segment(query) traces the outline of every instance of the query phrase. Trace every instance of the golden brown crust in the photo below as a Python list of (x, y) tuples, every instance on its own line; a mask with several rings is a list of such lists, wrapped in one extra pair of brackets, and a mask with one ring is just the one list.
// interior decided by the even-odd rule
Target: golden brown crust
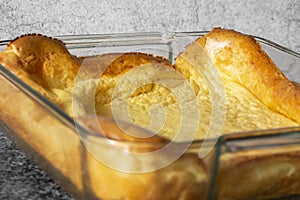
[(39, 36), (47, 38), (54, 40), (55, 40), (63, 45), (64, 45), (66, 44), (62, 41), (56, 38), (43, 35), (44, 34), (36, 33), (27, 33), (29, 34), (24, 34), (17, 37), (11, 40), (9, 44), (12, 43), (17, 40), (23, 37), (32, 36)]
[[(197, 41), (208, 53), (221, 73), (225, 74), (233, 80), (249, 90), (261, 101), (273, 110), (282, 114), (300, 124), (300, 89), (283, 75), (267, 54), (264, 52), (258, 42), (254, 38), (234, 31), (217, 28)], [(233, 200), (237, 199), (269, 199), (294, 194), (299, 194), (300, 186), (297, 182), (300, 176), (299, 158), (299, 147), (295, 146), (287, 146), (289, 147), (275, 148), (272, 150), (255, 150), (243, 151), (236, 153), (229, 153), (222, 155), (220, 162), (220, 170), (218, 176), (218, 199), (229, 199)]]
[[(77, 133), (59, 121), (25, 94), (9, 83), (4, 78), (0, 76), (0, 83), (1, 87), (0, 94), (0, 119), (15, 131), (9, 132), (12, 138), (18, 140), (19, 144), (32, 159), (38, 163), (76, 199), (123, 199), (138, 200), (143, 199), (147, 200), (160, 199), (172, 200), (179, 198), (183, 200), (196, 199), (200, 198), (205, 194), (205, 190), (208, 186), (208, 176), (204, 162), (198, 158), (197, 154), (191, 153), (186, 153), (173, 163), (165, 168), (153, 172), (145, 173), (136, 173), (122, 172), (115, 169), (96, 159), (82, 143)], [(97, 145), (106, 150), (102, 152), (112, 157), (118, 163), (122, 166), (126, 165), (136, 167), (141, 165), (141, 161), (133, 160), (126, 150), (123, 154), (117, 156), (111, 149), (112, 144), (105, 142), (99, 138)], [(88, 118), (81, 118), (84, 121), (90, 122)], [(165, 159), (164, 154), (159, 159)], [(158, 159), (152, 158), (154, 163)]]
[[(175, 66), (176, 70), (182, 74), (192, 87), (196, 95), (197, 100), (200, 107), (200, 116), (201, 122), (199, 126), (200, 132), (207, 133), (210, 127), (220, 127), (220, 124), (224, 125), (218, 130), (223, 134), (238, 132), (269, 129), (273, 128), (298, 126), (299, 124), (290, 118), (269, 107), (243, 84), (233, 79), (221, 69), (223, 65), (232, 67), (232, 70), (235, 71), (235, 63), (225, 63), (216, 62), (210, 52), (215, 52), (223, 46), (228, 44), (226, 37), (221, 40), (213, 46), (204, 46), (208, 39), (204, 36), (186, 47), (185, 51), (180, 54), (176, 59)], [(229, 48), (228, 53), (231, 59), (242, 59), (248, 56), (247, 52), (240, 51), (239, 54), (231, 55)], [(222, 120), (222, 112), (224, 115), (224, 124)], [(224, 46), (224, 55), (227, 50)], [(213, 116), (213, 111), (218, 114)], [(226, 36), (226, 30), (222, 30)], [(274, 87), (269, 90), (276, 90)], [(204, 137), (203, 133), (201, 136), (200, 139)], [(240, 41), (245, 36), (241, 36)], [(212, 108), (214, 105), (214, 111)]]
[(22, 69), (23, 64), (19, 58), (16, 54), (11, 52), (12, 51), (4, 51), (0, 53), (0, 64), (7, 68), (8, 69), (18, 77), (24, 81), (26, 83), (32, 87), (37, 91), (54, 102), (57, 97), (57, 96), (48, 90), (43, 87), (44, 84), (39, 84), (30, 74), (23, 70)]
[[(139, 88), (130, 88), (128, 84), (118, 85), (118, 82), (121, 78), (126, 76), (129, 71), (136, 71), (139, 69), (147, 69), (144, 71), (139, 73), (138, 77), (143, 77), (151, 68), (158, 69), (162, 67), (171, 69), (172, 65), (169, 61), (161, 57), (159, 57), (148, 54), (136, 52), (132, 52), (128, 53), (111, 53), (93, 56), (80, 57), (81, 64), (81, 68), (78, 77), (77, 82), (94, 79), (94, 83), (85, 85), (83, 91), (75, 90), (79, 95), (76, 96), (81, 96), (84, 98), (78, 99), (81, 102), (87, 102), (85, 98), (87, 91), (91, 91), (92, 94), (88, 95), (95, 95), (95, 108), (97, 114), (101, 115), (112, 116), (112, 108), (111, 106), (113, 93), (116, 87), (118, 87), (119, 91), (123, 93), (129, 93), (134, 92), (139, 93), (151, 88), (151, 84), (145, 85)], [(96, 89), (91, 89), (96, 85), (94, 84), (98, 85)], [(85, 113), (91, 113), (88, 109)], [(88, 105), (83, 106), (88, 108)], [(136, 77), (132, 77), (133, 79)], [(145, 80), (147, 79), (145, 76)]]
[[(70, 179), (80, 192), (86, 192), (81, 188), (88, 187), (93, 188), (96, 196), (106, 199), (179, 199), (198, 199), (203, 197), (208, 181), (208, 170), (195, 153), (186, 153), (174, 163), (166, 168), (154, 172), (143, 174), (133, 174), (116, 171), (102, 164), (97, 160), (82, 147), (79, 139), (67, 128), (44, 113), (45, 111), (27, 99), (19, 105), (24, 105), (25, 109), (21, 112), (9, 106), (13, 102), (17, 103), (15, 97), (21, 97), (25, 95), (18, 91), (12, 94), (11, 85), (5, 83), (5, 88), (1, 92), (0, 102), (5, 108), (0, 113), (0, 117), (15, 128), (20, 137), (27, 142), (65, 176)], [(66, 89), (72, 89), (75, 78), (80, 67), (87, 68), (86, 72), (93, 78), (97, 78), (101, 75), (109, 80), (119, 77), (132, 68), (149, 64), (161, 64), (172, 67), (168, 61), (162, 58), (140, 53), (116, 53), (85, 57), (78, 59), (70, 54), (62, 42), (39, 35), (28, 35), (16, 39), (11, 42), (5, 51), (0, 54), (0, 62), (23, 80), (54, 102), (67, 104), (62, 108), (72, 115), (70, 98), (72, 94)], [(216, 29), (196, 41), (207, 50), (221, 72), (228, 75), (239, 84), (243, 84), (262, 101), (273, 109), (286, 115), (299, 123), (299, 116), (290, 113), (291, 108), (298, 111), (298, 89), (294, 88), (282, 74), (252, 38), (230, 30)], [(284, 152), (288, 149), (281, 149), (277, 154), (275, 150), (269, 151), (255, 151), (232, 155), (225, 154), (221, 159), (219, 176), (221, 189), (219, 191), (220, 198), (235, 199), (255, 198), (274, 197), (298, 192), (300, 185), (296, 184), (299, 176), (299, 150), (290, 148), (292, 152)], [(97, 117), (97, 123), (87, 117), (83, 117), (79, 119), (87, 129), (97, 132), (96, 126), (99, 122), (102, 129), (110, 131), (104, 133), (109, 139), (131, 142), (162, 143), (169, 142), (165, 138), (158, 136), (153, 136), (146, 139), (126, 135), (113, 121)], [(43, 129), (51, 126), (55, 127), (54, 133), (49, 136)], [(278, 103), (289, 97), (285, 102), (293, 105), (286, 106)], [(86, 174), (90, 177), (88, 183), (80, 174)], [(149, 132), (138, 129), (143, 136), (147, 136)], [(102, 90), (98, 90), (96, 95), (104, 95)], [(199, 91), (203, 89), (195, 84), (195, 88)], [(237, 52), (246, 56), (236, 57)], [(244, 67), (243, 63), (250, 65), (249, 69)], [(265, 81), (266, 76), (271, 77), (270, 81)], [(106, 91), (109, 97), (111, 97), (111, 91)], [(69, 159), (79, 154), (73, 161)], [(138, 152), (145, 152), (138, 149), (133, 149)], [(239, 185), (241, 190), (235, 191)], [(106, 184), (113, 181), (114, 185)], [(267, 98), (273, 98), (273, 103)], [(49, 138), (53, 139), (49, 145)], [(265, 72), (262, 66), (267, 67)], [(273, 93), (268, 91), (270, 87)], [(33, 122), (37, 122), (33, 128)], [(261, 171), (266, 169), (271, 171)], [(255, 179), (258, 174), (259, 179)], [(232, 187), (233, 183), (237, 187)]]
[[(62, 41), (38, 34), (27, 34), (12, 40), (4, 51), (0, 53), (0, 63), (3, 65), (36, 90), (61, 107), (66, 112), (72, 116), (73, 115), (72, 106), (72, 91), (74, 86), (74, 82), (80, 69), (80, 75), (86, 76), (87, 79), (93, 78), (97, 79), (101, 76), (112, 77), (123, 74), (127, 71), (135, 67), (142, 66), (146, 64), (157, 63), (161, 63), (171, 67), (170, 62), (161, 57), (156, 57), (150, 54), (138, 53), (115, 53), (84, 57), (78, 58), (70, 54), (64, 43)], [(102, 92), (97, 91), (97, 96), (103, 96)]]
[(196, 41), (205, 49), (206, 49), (220, 71), (226, 74), (234, 80), (247, 88), (264, 103), (271, 108), (300, 123), (300, 88), (294, 85), (291, 81), (287, 79), (270, 58), (263, 50), (257, 41), (250, 36), (245, 35), (232, 30), (228, 30), (217, 28)]
[[(45, 159), (51, 164), (45, 168), (57, 168), (62, 174), (62, 176), (53, 175), (64, 183), (66, 177), (76, 188), (75, 192), (80, 198), (127, 199), (176, 199), (180, 197), (182, 199), (194, 199), (203, 196), (207, 187), (208, 179), (206, 170), (202, 161), (198, 158), (196, 154), (188, 154), (184, 155), (171, 165), (163, 169), (154, 172), (142, 174), (135, 174), (120, 172), (106, 166), (97, 160), (81, 145), (80, 141), (70, 130), (43, 113), (43, 111), (36, 104), (29, 108), (30, 99), (27, 99), (18, 106), (25, 106), (23, 113), (35, 112), (30, 115), (26, 114), (26, 120), (22, 120), (25, 114), (20, 116), (20, 111), (6, 105), (16, 102), (16, 97), (23, 96), (20, 92), (12, 93), (10, 89), (2, 91), (1, 105), (5, 107), (0, 114), (1, 119), (4, 120), (16, 130), (17, 134)], [(67, 89), (73, 84), (73, 74), (79, 66), (91, 69), (108, 65), (108, 71), (103, 74), (110, 77), (121, 75), (125, 71), (144, 64), (155, 63), (165, 63), (169, 66), (172, 66), (164, 59), (160, 58), (156, 58), (150, 55), (137, 53), (115, 54), (109, 54), (101, 56), (95, 56), (96, 60), (85, 59), (78, 62), (70, 55), (65, 50), (61, 43), (38, 35), (31, 35), (22, 37), (13, 41), (8, 49), (3, 52), (0, 56), (2, 64), (17, 75), (21, 74), (20, 78), (26, 82), (39, 92), (43, 90), (46, 97), (50, 94), (54, 94), (53, 102), (62, 102), (58, 99), (62, 97), (64, 101), (69, 98)], [(72, 81), (60, 86), (56, 85), (57, 81), (51, 72), (64, 72), (59, 69), (60, 66), (53, 65), (45, 67), (39, 62), (30, 62), (26, 59), (31, 49), (23, 53), (20, 49), (12, 50), (18, 46), (22, 46), (22, 48), (31, 48), (29, 44), (40, 45), (43, 46), (49, 42), (63, 54), (57, 54), (64, 57), (71, 64), (66, 75)], [(137, 138), (126, 135), (117, 127), (109, 121), (104, 120), (101, 126), (106, 130), (111, 131), (106, 133), (108, 137), (116, 140), (154, 143), (166, 142), (167, 140), (156, 135), (146, 139)], [(55, 127), (52, 131), (51, 136), (47, 136), (47, 132), (39, 133), (49, 125)], [(33, 56), (41, 56), (37, 61), (43, 60), (48, 54), (45, 49), (44, 54), (32, 52)], [(97, 124), (88, 124), (92, 122), (86, 118), (81, 118), (90, 130)], [(61, 66), (66, 62), (51, 60), (51, 62)], [(16, 125), (13, 123), (20, 117), (21, 121)], [(139, 149), (132, 149), (139, 152), (146, 152)], [(170, 193), (166, 193), (165, 190), (174, 190)], [(68, 189), (70, 185), (66, 184), (64, 186)], [(118, 59), (112, 62), (115, 58), (117, 54)], [(64, 102), (69, 105), (71, 101)], [(6, 116), (11, 116), (13, 120), (10, 119)], [(44, 123), (36, 123), (40, 120)], [(83, 188), (89, 188), (88, 192)], [(5, 87), (11, 87), (9, 84)], [(49, 79), (45, 78), (46, 74)], [(46, 145), (50, 141), (51, 144)], [(71, 158), (75, 155), (76, 158)], [(103, 63), (99, 62), (101, 59)]]
[(124, 53), (110, 53), (92, 56), (84, 56), (79, 58), (81, 62), (82, 72), (84, 73), (88, 73), (89, 77), (94, 78), (98, 78), (101, 76), (110, 77), (114, 77), (125, 74), (125, 73), (134, 68), (143, 66), (149, 64), (159, 64), (167, 66), (172, 68), (172, 64), (166, 59), (162, 57), (138, 52), (126, 52)]
[[(274, 128), (276, 125), (286, 127), (299, 125), (299, 118), (293, 114), (299, 110), (299, 100), (297, 99), (299, 88), (285, 77), (261, 48), (259, 44), (251, 37), (231, 30), (220, 29), (218, 28), (207, 34), (186, 47), (186, 50), (179, 55), (176, 59), (175, 68), (182, 73), (192, 86), (202, 107), (209, 108), (201, 110), (204, 116), (201, 118), (211, 115), (209, 96), (210, 90), (209, 90), (203, 74), (196, 70), (197, 65), (200, 68), (204, 66), (217, 67), (219, 74), (214, 74), (221, 78), (226, 94), (226, 116), (223, 128), (223, 133), (238, 132), (249, 130), (260, 130), (264, 128)], [(300, 184), (297, 183), (300, 176), (299, 155), (300, 147), (290, 145), (283, 147), (275, 147), (270, 150), (269, 148), (264, 149), (244, 150), (231, 153), (227, 152), (222, 153), (219, 162), (219, 169), (217, 181), (216, 199), (240, 200), (253, 199), (263, 199), (276, 198), (292, 194), (299, 194), (300, 188)], [(292, 104), (293, 108), (284, 104)], [(256, 141), (259, 145), (260, 140)], [(211, 60), (214, 65), (210, 64)], [(288, 91), (281, 91), (284, 89)], [(276, 121), (280, 123), (273, 123)]]
[(62, 89), (72, 87), (73, 81), (75, 78), (80, 64), (76, 57), (72, 56), (67, 49), (63, 42), (59, 41), (59, 40), (36, 34), (29, 35), (25, 35), (14, 40), (10, 42), (5, 51), (11, 52), (17, 55), (22, 64), (20, 68), (25, 71), (38, 83), (42, 85), (46, 88), (58, 88)]
[(55, 103), (68, 113), (71, 114), (71, 104), (72, 100), (69, 89), (73, 87), (73, 83), (80, 65), (80, 61), (69, 53), (63, 42), (38, 34), (31, 34), (19, 37), (11, 41), (3, 52), (0, 53), (0, 63), (37, 91)]
[(77, 73), (81, 66), (89, 69), (91, 73), (101, 72), (101, 75), (114, 76), (125, 73), (129, 70), (135, 67), (141, 66), (146, 64), (157, 63), (163, 64), (171, 67), (171, 63), (167, 60), (161, 57), (143, 53), (136, 52), (124, 53), (112, 53), (93, 56), (82, 57), (78, 58), (70, 54), (64, 43), (62, 41), (38, 34), (26, 34), (28, 35), (23, 35), (11, 41), (8, 45), (5, 51), (0, 54), (0, 60), (8, 69), (11, 65), (5, 62), (7, 59), (17, 63), (17, 67), (27, 72), (31, 79), (35, 80), (39, 84), (46, 88), (57, 88), (64, 89), (72, 87)]

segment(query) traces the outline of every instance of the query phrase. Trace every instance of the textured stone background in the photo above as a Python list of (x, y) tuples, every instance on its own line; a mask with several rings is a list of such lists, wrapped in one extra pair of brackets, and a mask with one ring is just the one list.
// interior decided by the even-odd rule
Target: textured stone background
[(78, 0), (69, 0), (65, 1), (57, 0), (48, 1), (42, 0), (0, 0), (0, 17), (1, 21), (0, 32), (0, 39), (9, 39), (25, 33), (36, 32), (50, 35), (71, 34), (103, 33), (122, 32), (151, 31), (186, 31), (209, 30), (213, 27), (219, 26), (229, 28), (233, 28), (242, 32), (261, 36), (274, 41), (294, 50), (300, 52), (300, 0), (186, 0), (97, 0), (88, 0), (84, 1)]
[[(245, 33), (252, 34), (266, 38), (300, 53), (300, 0), (192, 0), (141, 0), (137, 1), (127, 0), (113, 0), (91, 1), (69, 0), (65, 1), (55, 0), (48, 1), (42, 0), (0, 0), (0, 40), (11, 39), (25, 33), (40, 33), (48, 35), (75, 34), (105, 33), (151, 31), (191, 31), (208, 30), (217, 26), (235, 29)], [(4, 129), (0, 128), (0, 199), (70, 199), (70, 197), (41, 170), (35, 165), (6, 138)]]

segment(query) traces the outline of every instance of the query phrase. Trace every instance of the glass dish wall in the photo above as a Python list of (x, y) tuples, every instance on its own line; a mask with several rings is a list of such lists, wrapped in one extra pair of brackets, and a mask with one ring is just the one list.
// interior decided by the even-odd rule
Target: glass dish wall
[[(105, 152), (109, 157), (113, 156), (123, 163), (136, 163), (141, 162), (128, 156), (128, 150), (124, 148), (117, 152), (113, 147), (118, 146), (144, 149), (155, 148), (157, 144), (149, 144), (118, 142), (105, 139), (83, 130), (88, 142), (84, 146), (77, 129), (72, 118), (64, 113), (61, 109), (36, 92), (30, 87), (0, 65), (0, 97), (0, 120), (8, 127), (7, 133), (16, 143), (22, 149), (73, 196), (80, 199), (202, 199), (212, 199), (225, 197), (229, 193), (240, 197), (235, 185), (229, 186), (224, 184), (223, 180), (238, 178), (243, 171), (237, 171), (235, 175), (231, 173), (235, 167), (227, 164), (242, 158), (253, 160), (257, 159), (253, 152), (267, 158), (273, 155), (280, 157), (275, 163), (282, 162), (283, 156), (292, 152), (296, 156), (300, 145), (298, 128), (269, 130), (262, 132), (251, 132), (231, 135), (204, 141), (194, 141), (188, 148), (172, 165), (156, 171), (145, 173), (131, 173), (119, 171), (107, 166), (94, 156), (90, 152)], [(207, 32), (194, 32), (192, 33), (156, 33), (96, 35), (58, 36), (56, 38), (63, 40), (71, 53), (77, 56), (94, 55), (113, 52), (143, 52), (165, 57), (173, 63), (177, 55), (184, 50), (184, 47)], [(296, 82), (300, 82), (300, 55), (287, 49), (261, 38), (256, 38), (273, 60), (290, 79)], [(169, 154), (159, 154), (158, 157), (151, 157), (146, 161), (151, 165), (158, 159), (168, 159)], [(202, 158), (198, 156), (201, 148), (209, 148), (210, 152), (206, 157)], [(4, 50), (9, 41), (0, 41), (0, 51)], [(185, 144), (176, 144), (170, 148), (174, 151)], [(249, 199), (254, 191), (249, 191)], [(244, 183), (237, 180), (241, 187)], [(212, 150), (208, 147), (214, 144)], [(264, 166), (264, 162), (258, 164)]]

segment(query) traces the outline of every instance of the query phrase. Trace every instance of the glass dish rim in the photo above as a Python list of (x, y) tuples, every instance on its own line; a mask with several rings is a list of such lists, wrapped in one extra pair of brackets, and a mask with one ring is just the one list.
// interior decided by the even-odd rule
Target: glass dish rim
[[(78, 128), (84, 133), (96, 138), (104, 139), (107, 141), (112, 141), (115, 143), (120, 143), (124, 145), (136, 145), (137, 142), (121, 141), (107, 138), (99, 134), (87, 130), (78, 124), (72, 117), (67, 114), (58, 106), (39, 93), (7, 69), (0, 64), (0, 75), (1, 75), (12, 84), (18, 88), (30, 98), (41, 106), (57, 120), (73, 130), (76, 134)], [(67, 45), (76, 44), (79, 42), (69, 42), (76, 40), (105, 40), (108, 38), (133, 38), (140, 37), (145, 39), (148, 37), (152, 36), (157, 39), (162, 39), (163, 35), (171, 41), (176, 37), (197, 36), (199, 37), (210, 32), (211, 31), (193, 31), (189, 32), (170, 32), (166, 33), (160, 32), (149, 32), (127, 33), (96, 34), (85, 34), (65, 35), (49, 36), (61, 40)], [(205, 142), (212, 142), (219, 144), (225, 141), (236, 140), (237, 138), (242, 139), (252, 138), (261, 139), (273, 137), (288, 136), (296, 133), (300, 133), (300, 125), (292, 128), (288, 127), (272, 129), (267, 129), (255, 131), (235, 132), (222, 135), (216, 138), (211, 138), (195, 140), (188, 143), (191, 143), (190, 147), (197, 147)], [(296, 57), (300, 59), (300, 54), (274, 42), (258, 36), (250, 35), (255, 38), (258, 42), (262, 43)], [(138, 143), (142, 145), (160, 146), (167, 143), (165, 142), (138, 142)], [(7, 46), (11, 40), (0, 40), (0, 46)], [(179, 145), (187, 143), (186, 141), (184, 142), (178, 142)], [(270, 131), (274, 133), (269, 134)], [(93, 42), (97, 44), (97, 41)], [(127, 123), (129, 124), (134, 126), (133, 124)], [(82, 44), (86, 42), (81, 42)]]

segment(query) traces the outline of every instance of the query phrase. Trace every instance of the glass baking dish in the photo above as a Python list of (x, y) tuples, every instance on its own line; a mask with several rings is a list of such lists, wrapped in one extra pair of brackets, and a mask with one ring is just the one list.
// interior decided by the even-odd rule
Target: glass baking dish
[[(291, 152), (298, 160), (297, 153), (300, 148), (300, 127), (266, 130), (251, 132), (235, 133), (203, 141), (194, 141), (187, 144), (183, 143), (175, 143), (170, 146), (171, 152), (182, 148), (186, 150), (170, 165), (162, 169), (140, 173), (131, 173), (126, 170), (127, 165), (122, 171), (108, 166), (95, 156), (105, 149), (106, 155), (113, 155), (124, 163), (141, 162), (127, 155), (128, 149), (142, 149), (157, 148), (166, 144), (122, 142), (106, 139), (83, 128), (57, 106), (35, 91), (16, 76), (0, 65), (0, 93), (1, 97), (0, 106), (0, 120), (8, 127), (7, 132), (8, 136), (51, 176), (55, 180), (74, 197), (80, 199), (222, 199), (226, 193), (237, 193), (237, 185), (227, 186), (222, 180), (241, 176), (237, 170), (235, 177), (230, 175), (235, 166), (227, 165), (240, 158), (254, 160), (260, 155), (260, 159), (271, 156), (280, 157), (276, 161), (280, 162), (281, 156)], [(64, 42), (71, 53), (77, 56), (84, 56), (115, 52), (143, 52), (165, 57), (174, 63), (174, 59), (189, 43), (208, 32), (201, 32), (151, 33), (89, 35), (54, 36)], [(293, 82), (300, 82), (300, 54), (287, 49), (263, 38), (255, 37), (272, 59)], [(155, 160), (167, 160), (171, 154), (159, 154), (147, 159), (144, 165), (152, 165)], [(0, 41), (0, 51), (4, 50), (9, 41)], [(199, 157), (199, 151), (208, 149), (209, 153), (204, 157)], [(250, 199), (252, 190), (246, 193)], [(238, 181), (241, 187), (246, 183)]]

